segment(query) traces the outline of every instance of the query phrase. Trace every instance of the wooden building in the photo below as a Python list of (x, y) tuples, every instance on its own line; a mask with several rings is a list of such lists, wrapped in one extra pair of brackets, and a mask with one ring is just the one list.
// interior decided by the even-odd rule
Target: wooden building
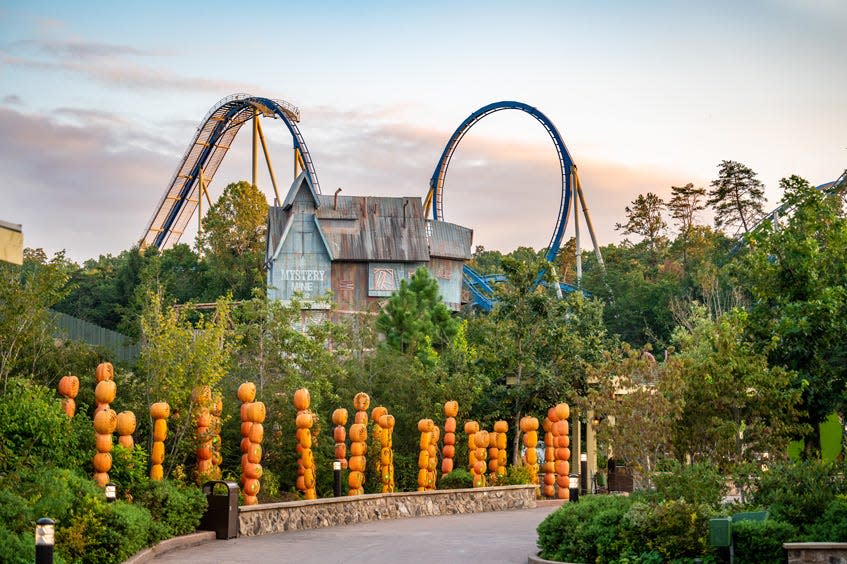
[(461, 306), (463, 264), (471, 258), (472, 230), (453, 224), (425, 219), (421, 199), (417, 197), (372, 197), (317, 194), (306, 175), (302, 173), (294, 182), (282, 205), (269, 208), (266, 255), (269, 298), (289, 301), (298, 291), (305, 300), (317, 300), (330, 291), (340, 313), (377, 311), (383, 301), (421, 266), (425, 266), (439, 283), (442, 298), (451, 309), (458, 310)]

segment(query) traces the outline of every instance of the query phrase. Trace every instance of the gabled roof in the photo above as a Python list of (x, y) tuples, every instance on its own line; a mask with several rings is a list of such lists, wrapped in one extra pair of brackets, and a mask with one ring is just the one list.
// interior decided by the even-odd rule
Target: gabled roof
[(316, 208), (320, 206), (320, 199), (311, 181), (305, 171), (300, 173), (292, 184), (282, 204), (282, 209), (287, 210), (291, 208), (297, 195), (301, 189), (305, 188), (311, 196)]

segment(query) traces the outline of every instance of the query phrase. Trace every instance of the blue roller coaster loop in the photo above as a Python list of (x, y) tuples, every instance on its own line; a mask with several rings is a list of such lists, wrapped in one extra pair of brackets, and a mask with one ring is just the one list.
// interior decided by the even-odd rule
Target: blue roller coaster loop
[[(558, 254), (569, 217), (573, 197), (572, 174), (574, 163), (558, 130), (548, 117), (536, 108), (517, 101), (500, 101), (485, 106), (475, 111), (462, 122), (447, 142), (430, 180), (430, 187), (426, 202), (431, 202), (433, 220), (440, 220), (444, 219), (443, 200), (443, 192), (447, 169), (458, 144), (471, 127), (483, 118), (497, 111), (513, 109), (525, 112), (541, 123), (553, 141), (559, 161), (562, 181), (562, 191), (556, 224), (551, 237), (546, 256), (547, 261), (553, 262)], [(493, 282), (500, 281), (495, 278), (481, 276), (470, 267), (464, 266), (464, 280), (475, 304), (485, 311), (490, 311), (494, 304), (493, 291), (488, 279)], [(562, 289), (567, 292), (575, 290), (571, 285), (563, 284)]]
[(475, 111), (462, 122), (450, 138), (441, 155), (430, 181), (430, 193), (426, 199), (432, 201), (432, 214), (434, 220), (444, 220), (443, 191), (447, 169), (458, 144), (471, 127), (483, 118), (497, 111), (513, 109), (525, 112), (541, 123), (554, 143), (560, 166), (562, 181), (562, 191), (557, 221), (548, 248), (546, 259), (552, 263), (558, 254), (567, 224), (572, 200), (573, 190), (571, 175), (574, 163), (557, 128), (541, 111), (529, 105), (515, 101), (500, 101), (485, 106)]
[(199, 187), (201, 171), (206, 184), (211, 180), (239, 129), (245, 122), (256, 118), (256, 112), (269, 117), (279, 117), (291, 133), (295, 154), (300, 156), (305, 171), (317, 191), (319, 186), (312, 158), (296, 123), (299, 121), (299, 110), (288, 102), (243, 94), (235, 94), (220, 101), (211, 108), (198, 128), (193, 141), (186, 151), (148, 226), (141, 242), (142, 246), (153, 245), (161, 249), (169, 247), (178, 241), (184, 229), (197, 207), (201, 193)]

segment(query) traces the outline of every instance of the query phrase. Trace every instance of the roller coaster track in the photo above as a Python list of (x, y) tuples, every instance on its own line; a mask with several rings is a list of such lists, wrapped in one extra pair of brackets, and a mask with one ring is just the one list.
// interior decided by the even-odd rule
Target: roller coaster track
[[(297, 125), (300, 120), (299, 109), (285, 101), (243, 94), (234, 94), (223, 99), (213, 106), (201, 122), (156, 210), (150, 220), (141, 242), (142, 248), (152, 245), (164, 250), (178, 242), (197, 207), (206, 185), (211, 181), (242, 125), (248, 121), (262, 116), (282, 119), (292, 136), (296, 162), (300, 163), (316, 190), (320, 190), (313, 161)], [(199, 186), (202, 177), (203, 187)]]
[[(553, 141), (559, 163), (561, 175), (561, 195), (556, 223), (547, 249), (546, 258), (550, 263), (554, 262), (559, 252), (575, 194), (578, 194), (599, 262), (602, 266), (602, 259), (588, 212), (578, 181), (575, 164), (558, 130), (549, 118), (538, 109), (521, 102), (513, 101), (500, 101), (485, 106), (470, 114), (458, 127), (448, 141), (439, 159), (429, 183), (429, 189), (424, 204), (425, 209), (431, 208), (433, 220), (444, 220), (443, 192), (448, 166), (459, 143), (468, 131), (479, 121), (489, 115), (502, 110), (518, 110), (527, 113), (540, 123)], [(492, 286), (488, 283), (498, 280), (482, 276), (466, 265), (464, 271), (464, 281), (476, 305), (487, 312), (493, 307), (494, 299)], [(574, 291), (575, 287), (565, 284), (559, 284), (563, 291)], [(577, 241), (579, 236), (577, 226)]]

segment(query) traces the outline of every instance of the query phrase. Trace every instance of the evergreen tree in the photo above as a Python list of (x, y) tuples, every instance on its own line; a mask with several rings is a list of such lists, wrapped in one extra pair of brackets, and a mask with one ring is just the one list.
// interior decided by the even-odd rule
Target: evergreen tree
[(715, 207), (715, 224), (718, 229), (728, 228), (737, 233), (742, 229), (746, 234), (764, 214), (763, 206), (765, 201), (763, 185), (754, 171), (742, 163), (724, 160), (719, 166), (719, 177), (711, 183), (707, 204)]
[(705, 208), (703, 201), (707, 192), (704, 187), (695, 188), (692, 182), (680, 187), (671, 186), (672, 196), (667, 206), (671, 215), (676, 221), (679, 228), (679, 234), (683, 266), (687, 269), (687, 264), (689, 241), (694, 226), (697, 213)]
[(667, 225), (662, 216), (662, 210), (665, 206), (665, 202), (654, 193), (649, 192), (645, 195), (641, 194), (625, 208), (627, 219), (625, 224), (617, 223), (615, 229), (621, 230), (626, 234), (631, 234), (641, 236), (647, 244), (651, 252), (655, 253), (664, 240), (662, 234)]

